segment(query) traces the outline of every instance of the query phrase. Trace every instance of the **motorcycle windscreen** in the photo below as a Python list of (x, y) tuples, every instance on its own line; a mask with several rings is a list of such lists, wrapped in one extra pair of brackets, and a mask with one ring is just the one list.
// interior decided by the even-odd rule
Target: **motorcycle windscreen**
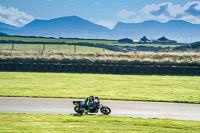
[(81, 102), (82, 101), (73, 101), (74, 106), (75, 104), (79, 104), (80, 106)]

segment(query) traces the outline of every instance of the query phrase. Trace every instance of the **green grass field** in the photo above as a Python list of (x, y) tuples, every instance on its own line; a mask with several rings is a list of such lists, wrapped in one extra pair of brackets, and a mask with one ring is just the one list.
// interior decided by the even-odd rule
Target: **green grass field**
[(83, 132), (88, 133), (97, 132), (97, 133), (101, 132), (124, 133), (128, 133), (132, 132), (137, 133), (199, 133), (200, 129), (200, 121), (185, 121), (181, 120), (159, 119), (149, 119), (121, 117), (99, 116), (91, 116), (87, 115), (81, 116), (57, 115), (53, 115), (45, 114), (47, 115), (35, 114), (8, 114), (0, 113), (0, 132), (9, 132), (22, 133), (39, 132), (43, 133), (50, 132), (63, 132), (72, 133)]
[(134, 75), (126, 75), (92, 74), (54, 73), (33, 73), (11, 72), (0, 72), (0, 96), (14, 96), (37, 97), (53, 97), (76, 98), (84, 98), (90, 95), (94, 95), (98, 96), (102, 99), (132, 100), (153, 101), (181, 102), (194, 103), (200, 103), (200, 76), (168, 76)]
[[(65, 45), (51, 44), (47, 44), (49, 45), (45, 45), (45, 50), (60, 50), (64, 52), (80, 52), (84, 53), (91, 52), (103, 52), (110, 51), (102, 48), (91, 47), (85, 46), (76, 46), (76, 49), (74, 45)], [(20, 50), (24, 51), (22, 50), (28, 51), (26, 50), (31, 51), (38, 51), (43, 49), (43, 44), (15, 44), (14, 47), (15, 50)], [(5, 49), (3, 50), (8, 49), (6, 50), (12, 49), (12, 44), (0, 44), (0, 49)]]
[[(34, 42), (58, 42), (75, 43), (81, 43), (79, 42), (86, 43), (102, 43), (107, 45), (111, 45), (126, 46), (134, 46), (132, 47), (139, 46), (156, 47), (161, 47), (163, 48), (168, 47), (173, 48), (181, 45), (170, 45), (154, 44), (121, 44), (116, 42), (118, 41), (110, 40), (93, 40), (77, 39), (62, 39), (46, 38), (40, 38), (24, 37), (14, 37), (0, 36), (0, 40), (12, 40), (17, 41)], [(34, 47), (30, 45), (26, 45), (31, 47), (28, 49), (35, 50), (30, 48), (32, 47)], [(0, 44), (0, 49), (3, 48), (2, 44)], [(41, 44), (41, 48), (42, 46), (44, 44)], [(55, 43), (54, 45), (56, 45)]]
[(101, 43), (110, 44), (117, 43), (117, 41), (109, 40), (91, 40), (87, 39), (89, 40), (85, 39), (63, 39), (47, 38), (40, 38), (24, 37), (14, 37), (0, 36), (0, 40), (10, 40), (19, 41), (34, 42), (59, 42), (74, 43), (84, 42), (93, 43)]

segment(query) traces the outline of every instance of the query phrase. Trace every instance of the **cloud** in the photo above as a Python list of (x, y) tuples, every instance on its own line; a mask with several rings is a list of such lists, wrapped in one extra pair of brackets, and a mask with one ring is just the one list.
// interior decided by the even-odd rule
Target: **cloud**
[(151, 10), (150, 15), (157, 16), (163, 15), (169, 17), (170, 17), (170, 14), (167, 9), (168, 7), (168, 5), (162, 5), (164, 6), (160, 6), (160, 9), (156, 11), (152, 11)]
[(0, 22), (1, 22), (12, 25), (19, 27), (21, 27), (34, 20), (34, 17), (25, 13), (26, 12), (20, 11), (16, 8), (11, 7), (7, 8), (4, 6), (0, 6)]
[(157, 4), (147, 5), (142, 9), (147, 15), (147, 17), (152, 18), (164, 19), (166, 20), (175, 19), (184, 20), (192, 22), (199, 22), (200, 18), (200, 2), (198, 1), (187, 2), (184, 6), (178, 5), (174, 5), (174, 4), (169, 2)]
[(116, 16), (121, 18), (124, 19), (129, 18), (127, 17), (137, 14), (133, 11), (129, 11), (124, 9), (124, 10), (119, 11)]
[(101, 20), (96, 23), (97, 24), (98, 24), (106, 27), (112, 29), (115, 25), (115, 23), (113, 22), (107, 21), (103, 21)]
[(185, 9), (185, 13), (189, 14), (196, 17), (200, 17), (200, 8), (199, 10), (200, 6), (200, 2), (196, 3), (192, 3), (194, 4), (190, 3), (192, 4), (186, 11)]

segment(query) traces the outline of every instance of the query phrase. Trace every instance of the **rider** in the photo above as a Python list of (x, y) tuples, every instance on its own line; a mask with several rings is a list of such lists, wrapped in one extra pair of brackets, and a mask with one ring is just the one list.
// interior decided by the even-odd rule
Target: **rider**
[(97, 97), (91, 96), (87, 98), (86, 98), (82, 105), (84, 112), (86, 115), (88, 112), (88, 110), (94, 106), (95, 102), (94, 100), (99, 98)]

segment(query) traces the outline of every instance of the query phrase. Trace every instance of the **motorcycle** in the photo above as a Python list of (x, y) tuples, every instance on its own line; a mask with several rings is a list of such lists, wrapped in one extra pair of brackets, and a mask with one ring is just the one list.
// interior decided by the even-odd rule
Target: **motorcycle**
[[(98, 113), (99, 109), (100, 110), (102, 114), (107, 115), (109, 115), (111, 113), (111, 109), (109, 107), (105, 106), (102, 105), (98, 99), (98, 101), (93, 103), (96, 104), (90, 108), (88, 112), (91, 113)], [(84, 111), (82, 105), (82, 101), (73, 101), (74, 106), (75, 104), (74, 111), (77, 112), (79, 114), (83, 114)]]

